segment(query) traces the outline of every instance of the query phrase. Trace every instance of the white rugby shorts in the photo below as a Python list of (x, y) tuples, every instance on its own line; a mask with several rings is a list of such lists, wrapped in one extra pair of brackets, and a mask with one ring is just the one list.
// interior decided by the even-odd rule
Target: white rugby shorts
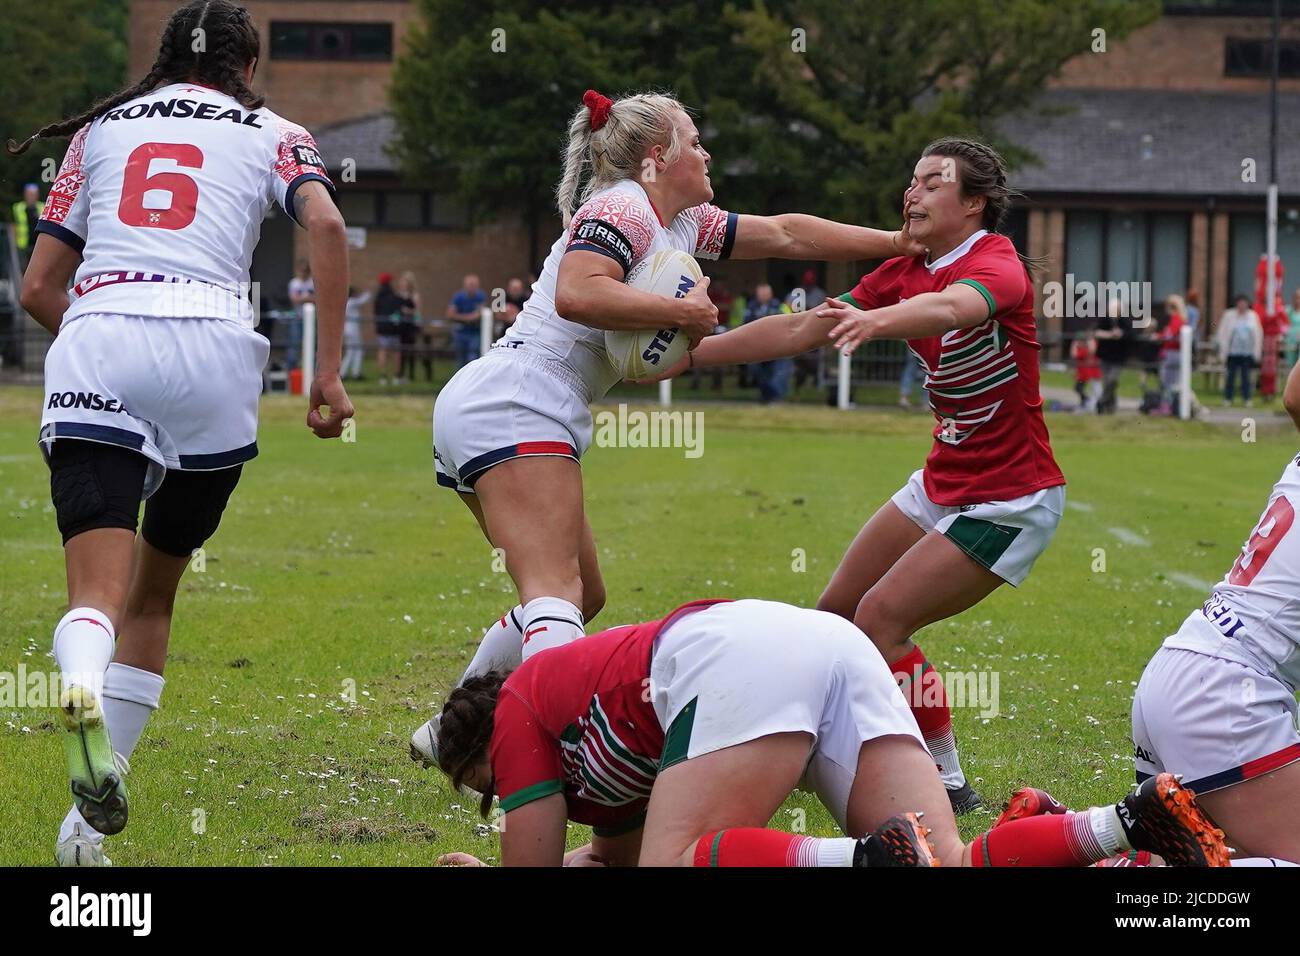
[(843, 830), (847, 824), (847, 807), (863, 743), (879, 737), (897, 735), (913, 738), (922, 749), (925, 744), (908, 704), (879, 651), (853, 623), (831, 613), (760, 600), (743, 600), (712, 605), (669, 622), (656, 639), (649, 673), (652, 704), (666, 735), (660, 772), (676, 763), (776, 733), (807, 732), (815, 739), (802, 785), (815, 792)]
[(1013, 499), (960, 506), (947, 506), (934, 503), (926, 493), (922, 470), (917, 470), (891, 500), (902, 512), (925, 532), (939, 531), (975, 561), (1014, 586), (1019, 586), (1028, 575), (1034, 563), (1051, 542), (1063, 512), (1065, 497), (1064, 484)]
[(138, 451), (150, 461), (144, 492), (146, 498), (155, 491), (169, 469), (205, 471), (230, 467), (255, 458), (259, 399), (269, 346), (265, 337), (235, 320), (212, 318), (181, 318), (86, 312), (64, 323), (46, 355), (40, 442), (46, 455), (55, 440), (70, 438), (117, 445)]
[(433, 442), (437, 484), (470, 494), (477, 479), (493, 466), (514, 458), (542, 455), (580, 459), (592, 442), (593, 422), (588, 402), (575, 375), (559, 362), (507, 347), (494, 347), (485, 355), (466, 364), (451, 379), (436, 398), (433, 417)]

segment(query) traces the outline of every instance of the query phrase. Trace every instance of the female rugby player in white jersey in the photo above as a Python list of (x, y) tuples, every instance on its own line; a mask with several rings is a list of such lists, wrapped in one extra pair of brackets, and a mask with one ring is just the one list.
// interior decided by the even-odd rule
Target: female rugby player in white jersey
[[(494, 547), (502, 550), (521, 602), (490, 628), (466, 675), (519, 663), (521, 646), (530, 651), (575, 639), (603, 605), (605, 594), (590, 526), (585, 516), (579, 460), (593, 438), (590, 406), (621, 378), (604, 351), (604, 330), (677, 328), (695, 343), (715, 329), (717, 313), (707, 296), (707, 278), (682, 299), (666, 299), (629, 287), (623, 280), (636, 263), (660, 250), (677, 249), (700, 258), (853, 260), (919, 252), (901, 232), (878, 231), (794, 213), (767, 217), (731, 214), (712, 204), (708, 154), (686, 109), (669, 95), (638, 94), (613, 101), (591, 90), (572, 120), (557, 201), (566, 228), (551, 249), (533, 293), (515, 323), (489, 353), (460, 370), (439, 395), (434, 410), (434, 443), (438, 482), (459, 492)], [(413, 757), (435, 764), (436, 717), (413, 735)]]
[[(1132, 710), (1135, 768), (1139, 783), (1162, 771), (1178, 773), (1203, 797), (1201, 803), (1244, 857), (1272, 857), (1300, 864), (1300, 733), (1297, 729), (1296, 691), (1300, 686), (1300, 521), (1300, 456), (1289, 462), (1273, 489), (1266, 508), (1232, 567), (1202, 607), (1192, 612), (1174, 635), (1167, 637), (1148, 664), (1136, 689)], [(1300, 428), (1300, 366), (1294, 367), (1284, 390), (1284, 404)]]
[[(332, 200), (332, 185), (310, 134), (270, 112), (249, 88), (261, 45), (249, 13), (227, 0), (198, 1), (177, 9), (164, 28), (157, 59), (143, 80), (70, 119), (43, 128), (10, 152), (20, 152), (37, 138), (74, 134), (43, 213), (22, 291), (22, 305), (57, 337), (48, 352), (40, 442), (51, 469), (51, 494), (64, 544), (70, 609), (54, 629), (54, 651), (61, 674), (67, 757), (75, 806), (64, 822), (56, 855), (63, 864), (104, 864), (100, 839), (128, 822), (124, 766), (159, 699), (176, 588), (193, 552), (213, 534), (245, 461), (255, 457), (258, 402), (268, 343), (254, 331), (247, 272), (266, 208), (276, 200), (308, 233), (320, 320), (318, 367), (312, 384), (307, 424), (321, 438), (337, 437), (353, 409), (338, 376), (347, 279), (344, 223)], [(141, 499), (147, 499), (141, 533), (136, 534)]]

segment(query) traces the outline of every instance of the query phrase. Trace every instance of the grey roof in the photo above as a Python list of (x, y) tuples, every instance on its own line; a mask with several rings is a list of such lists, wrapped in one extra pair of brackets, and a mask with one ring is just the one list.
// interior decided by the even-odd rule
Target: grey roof
[[(999, 125), (1005, 136), (1036, 154), (1040, 162), (1024, 164), (1012, 172), (1012, 184), (1027, 193), (1125, 194), (1263, 197), (1268, 176), (1268, 98), (1266, 93), (1115, 89), (1053, 89), (1044, 94), (1033, 109), (1002, 119)], [(357, 171), (398, 175), (398, 166), (384, 148), (396, 135), (393, 115), (383, 112), (316, 129), (316, 140), (332, 169), (353, 158)], [(1279, 187), (1284, 197), (1300, 195), (1300, 93), (1283, 93), (1279, 95)], [(1243, 182), (1243, 159), (1255, 160), (1255, 182)]]
[(315, 129), (313, 133), (321, 152), (331, 169), (338, 169), (346, 159), (354, 160), (357, 172), (396, 174), (399, 168), (384, 148), (396, 135), (395, 124), (392, 114), (380, 113), (340, 122)]
[[(1010, 139), (1037, 154), (1042, 165), (1025, 164), (1012, 172), (1012, 184), (1031, 195), (1038, 192), (1239, 196), (1264, 196), (1268, 175), (1269, 102), (1267, 93), (1240, 93), (1167, 90), (1054, 89), (1044, 94), (1035, 109), (1002, 120), (999, 127)], [(1279, 94), (1278, 179), (1281, 195), (1300, 195), (1300, 94)], [(1255, 160), (1255, 182), (1243, 182), (1243, 159)], [(1050, 111), (1047, 116), (1035, 111), (1044, 107)]]

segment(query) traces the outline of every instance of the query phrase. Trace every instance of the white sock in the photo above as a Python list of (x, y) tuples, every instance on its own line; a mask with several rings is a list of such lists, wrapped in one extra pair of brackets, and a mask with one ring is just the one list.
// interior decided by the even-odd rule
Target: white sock
[(960, 765), (957, 747), (951, 723), (949, 723), (945, 731), (934, 737), (925, 737), (925, 743), (935, 762), (945, 788), (949, 790), (958, 790), (967, 783), (966, 778)]
[[(131, 757), (149, 717), (158, 706), (165, 681), (161, 675), (116, 662), (108, 664), (103, 681), (102, 707), (113, 749), (127, 759)], [(89, 825), (74, 806), (68, 813), (60, 827), (59, 840), (64, 840), (71, 835), (76, 824), (80, 823), (83, 834), (94, 840), (102, 840), (102, 835)]]
[(1102, 850), (1104, 858), (1133, 849), (1127, 838), (1116, 805), (1101, 807), (1093, 807), (1086, 811), (1090, 828)]
[(114, 628), (108, 617), (100, 611), (89, 607), (79, 607), (70, 610), (59, 622), (54, 630), (53, 645), (54, 656), (62, 675), (62, 686), (79, 685), (91, 689), (100, 694), (105, 671), (113, 656), (115, 644)]
[(491, 626), (484, 634), (479, 646), (459, 682), (461, 684), (471, 677), (483, 674), (493, 670), (512, 670), (522, 662), (523, 632), (520, 625), (523, 608), (516, 606)]
[(556, 597), (539, 597), (524, 605), (519, 616), (523, 629), (522, 657), (525, 661), (533, 654), (541, 650), (563, 645), (584, 636), (583, 618), (580, 610), (569, 601)]
[(852, 867), (854, 854), (859, 841), (851, 838), (818, 838), (816, 844), (816, 867)]

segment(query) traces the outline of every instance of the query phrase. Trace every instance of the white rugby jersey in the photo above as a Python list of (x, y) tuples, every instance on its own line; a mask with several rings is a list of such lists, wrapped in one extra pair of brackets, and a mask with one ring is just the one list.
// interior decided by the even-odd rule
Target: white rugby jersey
[(1165, 646), (1188, 649), (1241, 662), (1278, 678), (1294, 691), (1300, 684), (1300, 525), (1295, 516), (1300, 507), (1300, 456), (1290, 462), (1272, 491), (1268, 505), (1228, 574), (1214, 589), (1207, 603), (1189, 616), (1177, 633), (1165, 640)]
[(65, 320), (87, 312), (226, 318), (249, 322), (253, 316), (248, 287), (250, 263), (268, 205), (276, 200), (292, 218), (293, 192), (305, 182), (318, 181), (334, 190), (311, 134), (265, 108), (249, 111), (231, 96), (200, 84), (178, 83), (160, 88), (106, 112), (74, 134), (36, 229), (63, 241), (83, 254)]
[(576, 374), (587, 391), (589, 401), (597, 401), (622, 378), (605, 351), (604, 331), (564, 319), (556, 313), (554, 302), (560, 259), (569, 250), (595, 251), (617, 261), (626, 277), (634, 265), (649, 255), (672, 248), (701, 259), (727, 258), (733, 244), (737, 216), (709, 203), (683, 210), (665, 226), (642, 186), (634, 180), (622, 180), (593, 195), (574, 215), (569, 228), (553, 245), (531, 294), (516, 320), (494, 347), (518, 348), (562, 361)]

